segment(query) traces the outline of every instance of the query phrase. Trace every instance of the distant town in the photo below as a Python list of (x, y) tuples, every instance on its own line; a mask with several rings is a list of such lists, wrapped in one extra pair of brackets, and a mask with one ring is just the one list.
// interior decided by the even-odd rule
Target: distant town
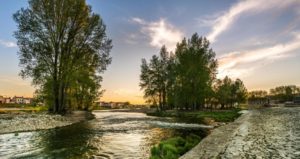
[[(102, 101), (98, 101), (96, 102), (95, 103), (95, 108), (98, 108), (113, 109), (131, 108), (132, 107), (136, 108), (141, 107), (145, 107), (145, 105), (139, 105), (131, 104), (128, 102), (115, 102), (109, 101), (111, 102)], [(23, 104), (28, 105), (33, 104), (34, 100), (34, 98), (21, 96), (17, 96), (9, 97), (1, 95), (0, 96), (0, 104)], [(45, 104), (39, 103), (39, 105), (43, 105)]]
[(20, 96), (9, 97), (1, 96), (0, 94), (0, 104), (31, 104), (33, 100), (33, 98)]

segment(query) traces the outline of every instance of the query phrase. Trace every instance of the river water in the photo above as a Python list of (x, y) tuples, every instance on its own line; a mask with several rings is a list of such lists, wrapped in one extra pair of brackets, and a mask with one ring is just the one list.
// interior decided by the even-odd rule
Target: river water
[(300, 159), (300, 107), (289, 108), (287, 107), (276, 107), (270, 108), (256, 110), (252, 110), (249, 119), (242, 124), (237, 131), (236, 136), (234, 136), (232, 142), (231, 140), (221, 157), (222, 158), (277, 158)]
[(57, 159), (62, 158), (118, 158), (149, 158), (151, 147), (156, 144), (161, 140), (176, 135), (183, 135), (190, 133), (201, 135), (205, 135), (205, 126), (197, 124), (186, 124), (170, 118), (164, 118), (150, 117), (142, 113), (116, 112), (103, 111), (101, 112), (95, 112), (96, 119), (89, 121), (71, 125), (65, 127), (47, 130), (6, 134), (0, 135), (0, 158), (53, 158)]

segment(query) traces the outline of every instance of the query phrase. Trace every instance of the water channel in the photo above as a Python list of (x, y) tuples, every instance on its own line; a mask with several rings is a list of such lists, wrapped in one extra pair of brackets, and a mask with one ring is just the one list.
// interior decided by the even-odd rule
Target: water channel
[(205, 135), (205, 125), (193, 124), (187, 124), (171, 118), (161, 118), (148, 116), (143, 113), (98, 111), (94, 113), (97, 119), (60, 128), (46, 130), (27, 132), (6, 134), (0, 135), (0, 158), (53, 158), (57, 159), (62, 158), (118, 158), (149, 158), (151, 147), (163, 139), (177, 135), (185, 135), (190, 133), (194, 133), (200, 135)]

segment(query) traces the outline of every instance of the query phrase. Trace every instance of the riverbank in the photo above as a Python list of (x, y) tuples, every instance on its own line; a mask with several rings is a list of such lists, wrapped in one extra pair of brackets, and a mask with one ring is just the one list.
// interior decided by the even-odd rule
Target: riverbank
[(180, 159), (184, 159), (209, 158), (218, 158), (221, 152), (222, 153), (223, 152), (227, 145), (236, 133), (240, 130), (244, 130), (243, 127), (244, 123), (248, 120), (252, 113), (252, 111), (243, 111), (241, 116), (233, 122), (227, 124), (223, 126), (221, 126), (213, 130), (211, 134), (210, 134), (205, 138), (197, 145), (192, 149), (182, 156), (181, 155)]
[(63, 116), (59, 115), (49, 114), (48, 113), (44, 111), (36, 113), (17, 111), (18, 112), (11, 111), (7, 111), (6, 109), (5, 113), (1, 113), (0, 116), (0, 134), (10, 133), (17, 132), (34, 131), (39, 130), (48, 129), (70, 125), (75, 123), (91, 119), (93, 118), (93, 116), (90, 112), (80, 111), (75, 111), (70, 114)]
[(217, 127), (226, 124), (227, 122), (231, 122), (238, 118), (241, 114), (238, 112), (242, 109), (232, 109), (228, 110), (212, 110), (192, 111), (182, 111), (172, 110), (161, 112), (146, 112), (147, 115), (151, 116), (164, 117), (168, 117), (179, 118), (188, 123), (194, 123), (210, 125), (214, 127)]
[[(183, 111), (171, 110), (163, 112), (149, 112), (146, 114), (151, 116), (168, 117), (172, 117), (176, 119), (180, 119), (180, 121), (184, 121), (186, 123), (193, 123), (204, 124), (210, 126), (214, 128), (224, 125), (229, 122), (233, 121), (241, 115), (240, 109), (232, 109), (230, 110), (213, 110), (191, 111)], [(207, 132), (205, 136), (198, 136), (194, 134), (186, 134), (189, 136), (175, 136), (166, 140), (162, 141), (151, 149), (151, 159), (173, 158), (177, 158), (189, 151), (201, 141), (201, 138), (204, 138), (213, 129), (207, 129)]]

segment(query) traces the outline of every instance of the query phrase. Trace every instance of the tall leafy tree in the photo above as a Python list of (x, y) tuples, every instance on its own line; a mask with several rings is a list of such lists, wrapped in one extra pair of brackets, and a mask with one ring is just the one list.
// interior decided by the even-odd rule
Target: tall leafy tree
[(86, 4), (85, 0), (29, 0), (29, 7), (21, 9), (14, 14), (14, 19), (18, 26), (18, 30), (14, 33), (18, 41), (20, 64), (22, 68), (20, 75), (23, 77), (31, 77), (34, 85), (38, 86), (50, 105), (50, 110), (55, 113), (62, 113), (72, 106), (70, 104), (78, 93), (85, 94), (90, 97), (84, 97), (85, 104), (89, 105), (95, 98), (99, 92), (101, 77), (101, 73), (105, 70), (107, 65), (112, 61), (109, 55), (112, 45), (111, 40), (107, 37), (105, 32), (106, 28), (100, 16), (92, 12), (91, 7)]
[(243, 81), (239, 79), (237, 79), (233, 82), (232, 87), (232, 103), (242, 103), (246, 102), (247, 96), (247, 90), (244, 84), (243, 85)]
[(182, 106), (189, 107), (193, 109), (198, 109), (205, 105), (205, 100), (209, 95), (211, 91), (211, 86), (216, 74), (217, 62), (214, 51), (210, 48), (209, 43), (207, 39), (203, 37), (199, 37), (196, 32), (189, 40), (184, 39), (181, 43), (178, 44), (175, 52), (176, 70), (176, 92), (178, 93), (175, 97), (179, 100), (177, 104)]
[(150, 60), (149, 65), (145, 59), (142, 59), (141, 71), (140, 80), (140, 86), (144, 91), (144, 96), (148, 101), (149, 102), (154, 104), (157, 103), (161, 111), (166, 107), (167, 101), (167, 93), (168, 89), (167, 88), (169, 83), (168, 80), (168, 69), (170, 69), (169, 64), (169, 58), (170, 60), (169, 53), (164, 45), (163, 47), (162, 45), (159, 56), (154, 55)]
[(227, 76), (222, 80), (218, 79), (215, 86), (216, 88), (216, 97), (218, 101), (219, 104), (221, 104), (221, 108), (225, 108), (225, 106), (227, 106), (230, 102), (231, 104), (232, 98), (232, 92), (233, 94), (232, 87), (232, 80), (228, 77)]

